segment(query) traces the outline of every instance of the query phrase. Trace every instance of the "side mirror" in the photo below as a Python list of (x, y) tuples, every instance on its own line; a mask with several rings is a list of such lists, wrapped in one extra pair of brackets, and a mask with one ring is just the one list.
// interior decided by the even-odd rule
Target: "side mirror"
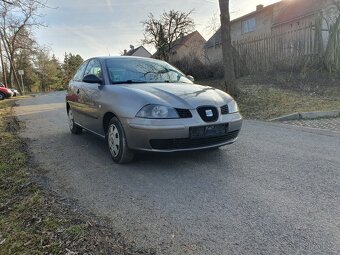
[(87, 75), (83, 78), (83, 82), (93, 84), (101, 84), (103, 83), (102, 79), (98, 78), (96, 75), (90, 74), (88, 75)]
[(194, 77), (190, 75), (187, 75), (186, 78), (193, 82), (195, 81)]

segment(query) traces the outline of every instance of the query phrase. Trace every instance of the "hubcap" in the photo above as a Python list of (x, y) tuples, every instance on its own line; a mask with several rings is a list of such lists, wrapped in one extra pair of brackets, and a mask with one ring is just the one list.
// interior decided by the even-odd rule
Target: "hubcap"
[(109, 128), (108, 139), (109, 146), (111, 153), (114, 157), (118, 156), (120, 149), (120, 136), (117, 128), (115, 125), (111, 125)]
[(73, 114), (71, 109), (70, 108), (68, 115), (69, 124), (69, 128), (72, 130), (74, 126), (74, 119)]

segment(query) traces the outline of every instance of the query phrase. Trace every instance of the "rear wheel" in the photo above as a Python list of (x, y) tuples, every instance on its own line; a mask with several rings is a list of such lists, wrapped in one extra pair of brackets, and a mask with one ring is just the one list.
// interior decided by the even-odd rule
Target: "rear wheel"
[(113, 117), (110, 122), (108, 128), (108, 130), (106, 136), (107, 141), (109, 149), (111, 156), (115, 163), (124, 164), (128, 163), (132, 161), (134, 157), (134, 154), (128, 147), (127, 141), (123, 127), (119, 120), (115, 117)]
[(0, 100), (4, 100), (6, 98), (5, 93), (4, 95), (1, 91), (0, 94)]
[(68, 122), (70, 130), (72, 134), (81, 134), (82, 132), (82, 128), (78, 126), (75, 122), (72, 109), (69, 109), (68, 112)]

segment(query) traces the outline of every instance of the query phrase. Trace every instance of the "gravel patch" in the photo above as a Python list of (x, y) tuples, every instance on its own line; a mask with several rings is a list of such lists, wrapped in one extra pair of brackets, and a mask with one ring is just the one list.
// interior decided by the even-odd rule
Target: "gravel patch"
[(304, 120), (284, 121), (281, 123), (292, 125), (303, 127), (306, 127), (318, 129), (329, 130), (337, 132), (340, 132), (340, 118), (330, 118), (328, 119), (324, 119)]

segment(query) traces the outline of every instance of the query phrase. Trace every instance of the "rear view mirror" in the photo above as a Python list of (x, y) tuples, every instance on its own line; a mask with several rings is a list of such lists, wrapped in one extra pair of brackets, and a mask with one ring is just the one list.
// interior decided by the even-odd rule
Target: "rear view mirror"
[(195, 81), (194, 77), (190, 75), (187, 75), (186, 78), (193, 82)]
[(96, 84), (101, 84), (103, 83), (102, 79), (98, 78), (96, 75), (90, 74), (88, 75), (87, 75), (83, 78), (83, 82), (87, 83)]

